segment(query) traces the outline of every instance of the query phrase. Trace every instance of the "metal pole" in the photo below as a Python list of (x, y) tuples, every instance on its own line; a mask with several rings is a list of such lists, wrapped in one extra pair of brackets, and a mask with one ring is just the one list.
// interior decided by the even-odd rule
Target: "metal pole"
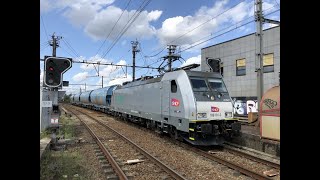
[(136, 52), (137, 52), (141, 51), (137, 48), (137, 46), (139, 43), (137, 40), (135, 41), (131, 41), (132, 47), (133, 61), (133, 68), (132, 66), (133, 70), (133, 78), (132, 76), (133, 80), (131, 81), (135, 81), (135, 58)]
[(134, 48), (132, 52), (133, 54), (133, 68), (132, 66), (133, 70), (133, 80), (131, 81), (135, 81), (135, 53)]
[(102, 77), (102, 89), (103, 87), (103, 75)]
[(262, 0), (255, 0), (256, 11), (255, 12), (256, 30), (256, 46), (257, 44), (256, 51), (256, 61), (258, 65), (257, 70), (256, 68), (257, 74), (257, 97), (258, 103), (260, 103), (264, 91), (262, 90), (264, 89), (263, 84), (264, 86), (263, 79), (263, 37), (262, 39), (263, 33), (262, 27), (263, 23), (262, 4)]
[(52, 56), (55, 57), (56, 57), (56, 39), (53, 33), (52, 37), (53, 45), (53, 49)]
[(170, 58), (172, 58), (171, 54), (172, 56), (172, 50), (171, 52), (172, 48), (171, 50), (171, 45), (169, 46), (169, 50), (168, 63), (168, 71), (171, 72), (172, 68), (172, 59)]
[(40, 84), (40, 132), (41, 134), (41, 130), (42, 116), (42, 87)]

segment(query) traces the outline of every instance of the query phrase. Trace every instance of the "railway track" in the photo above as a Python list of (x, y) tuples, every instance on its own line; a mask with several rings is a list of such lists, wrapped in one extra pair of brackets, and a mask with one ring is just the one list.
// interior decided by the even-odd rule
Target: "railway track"
[[(221, 164), (237, 171), (247, 176), (251, 177), (255, 179), (274, 179), (267, 176), (260, 172), (257, 172), (248, 168), (243, 167), (243, 166), (233, 162), (220, 157), (217, 155), (208, 153), (208, 151), (202, 150), (198, 148), (196, 148), (188, 144), (173, 140), (168, 137), (166, 137), (168, 140), (179, 146), (189, 150), (201, 156), (213, 161), (217, 162)], [(277, 164), (252, 156), (248, 154), (246, 154), (240, 151), (240, 152), (231, 149), (227, 149), (228, 151), (229, 152), (236, 155), (265, 165), (271, 167), (278, 169), (281, 167)], [(98, 120), (95, 120), (100, 124), (104, 126), (106, 125)], [(104, 113), (97, 112), (97, 114), (102, 114)], [(91, 117), (95, 119), (95, 117), (91, 116)], [(135, 126), (140, 128), (142, 128), (139, 126)]]
[(227, 146), (222, 147), (229, 152), (233, 154), (234, 154), (244, 157), (253, 161), (255, 161), (266, 165), (274, 168), (278, 170), (280, 170), (280, 164), (270, 161), (260, 158), (250, 154), (244, 152), (239, 150), (237, 150)]
[(232, 169), (239, 171), (239, 172), (255, 179), (262, 180), (264, 180), (273, 179), (265, 175), (252, 170), (244, 167), (238, 164), (220, 157), (221, 156), (215, 155), (217, 154), (212, 154), (207, 151), (202, 150), (198, 148), (196, 148), (190, 145), (179, 142), (178, 143), (179, 145), (190, 150), (195, 153), (204, 157), (222, 164)]
[(68, 107), (69, 112), (70, 112), (76, 116), (85, 127), (96, 142), (103, 154), (106, 158), (111, 166), (113, 170), (120, 180), (128, 180), (127, 176), (125, 174), (120, 167), (116, 161), (112, 156), (108, 150), (106, 148), (102, 142), (94, 132), (88, 125), (85, 121), (84, 122), (80, 116), (79, 118), (79, 113), (77, 113), (77, 111), (70, 110)]
[[(171, 177), (175, 179), (184, 180), (186, 179), (177, 172), (169, 167), (163, 163), (158, 159), (152, 155), (147, 152), (135, 143), (118, 132), (106, 124), (102, 122), (94, 117), (86, 113), (84, 113), (78, 110), (73, 108), (67, 107), (67, 109), (71, 112), (82, 122), (83, 122), (86, 127), (90, 132), (91, 130), (90, 134), (94, 134), (94, 132), (89, 128), (88, 124), (85, 123), (79, 115), (83, 115), (91, 119), (97, 123), (101, 126), (107, 129), (111, 132), (115, 134), (119, 137), (124, 141), (132, 146), (147, 158), (159, 167), (164, 171)], [(118, 175), (120, 180), (121, 179), (127, 179), (126, 175), (124, 174), (119, 165), (114, 164), (112, 167)], [(107, 150), (100, 140), (99, 139), (98, 136), (93, 137), (100, 143), (99, 147), (104, 149), (103, 152), (104, 154)], [(109, 156), (108, 161), (112, 163), (117, 163), (114, 159), (109, 161)], [(111, 154), (110, 152), (107, 154)], [(125, 150), (127, 149), (122, 149)]]

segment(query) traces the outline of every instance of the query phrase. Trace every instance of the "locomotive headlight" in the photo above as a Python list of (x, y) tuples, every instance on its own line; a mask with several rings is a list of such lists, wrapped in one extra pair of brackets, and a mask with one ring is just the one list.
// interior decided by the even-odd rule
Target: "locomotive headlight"
[(215, 99), (214, 96), (211, 96), (211, 100), (214, 100)]
[(225, 117), (227, 118), (231, 118), (232, 116), (232, 112), (225, 112)]
[(197, 113), (197, 117), (200, 118), (207, 118), (207, 113)]

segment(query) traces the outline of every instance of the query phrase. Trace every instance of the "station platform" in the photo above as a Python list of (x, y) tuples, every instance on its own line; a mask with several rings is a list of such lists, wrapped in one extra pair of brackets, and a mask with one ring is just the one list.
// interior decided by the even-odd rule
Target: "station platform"
[(230, 141), (229, 142), (237, 145), (242, 146), (256, 150), (273, 156), (280, 157), (280, 142), (278, 141), (262, 138), (260, 135), (260, 128), (257, 124), (257, 123), (250, 124), (246, 123), (242, 123), (241, 125), (241, 129), (239, 137), (235, 137)]
[(44, 139), (40, 139), (40, 160), (41, 158), (43, 153), (48, 147), (49, 149), (49, 147), (51, 140), (50, 138), (42, 138)]

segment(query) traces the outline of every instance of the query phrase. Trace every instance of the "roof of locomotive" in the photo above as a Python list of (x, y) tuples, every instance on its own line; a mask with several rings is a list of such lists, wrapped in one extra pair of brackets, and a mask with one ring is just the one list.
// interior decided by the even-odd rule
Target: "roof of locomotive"
[[(118, 86), (117, 89), (119, 89), (131, 87), (136, 86), (153, 83), (158, 82), (160, 82), (162, 79), (164, 74), (159, 77), (154, 77), (150, 76), (142, 77), (133, 82), (129, 82), (121, 86)], [(181, 70), (173, 71), (172, 72), (181, 72), (185, 71), (186, 72), (188, 76), (206, 77), (221, 78), (223, 77), (220, 74), (220, 73), (211, 72), (195, 71), (186, 70), (180, 69)], [(172, 73), (170, 72), (165, 73), (167, 74), (168, 73)]]
[(185, 71), (189, 77), (190, 76), (205, 77), (220, 78), (222, 78), (221, 74), (217, 72), (211, 72), (197, 71), (193, 71), (187, 70)]

